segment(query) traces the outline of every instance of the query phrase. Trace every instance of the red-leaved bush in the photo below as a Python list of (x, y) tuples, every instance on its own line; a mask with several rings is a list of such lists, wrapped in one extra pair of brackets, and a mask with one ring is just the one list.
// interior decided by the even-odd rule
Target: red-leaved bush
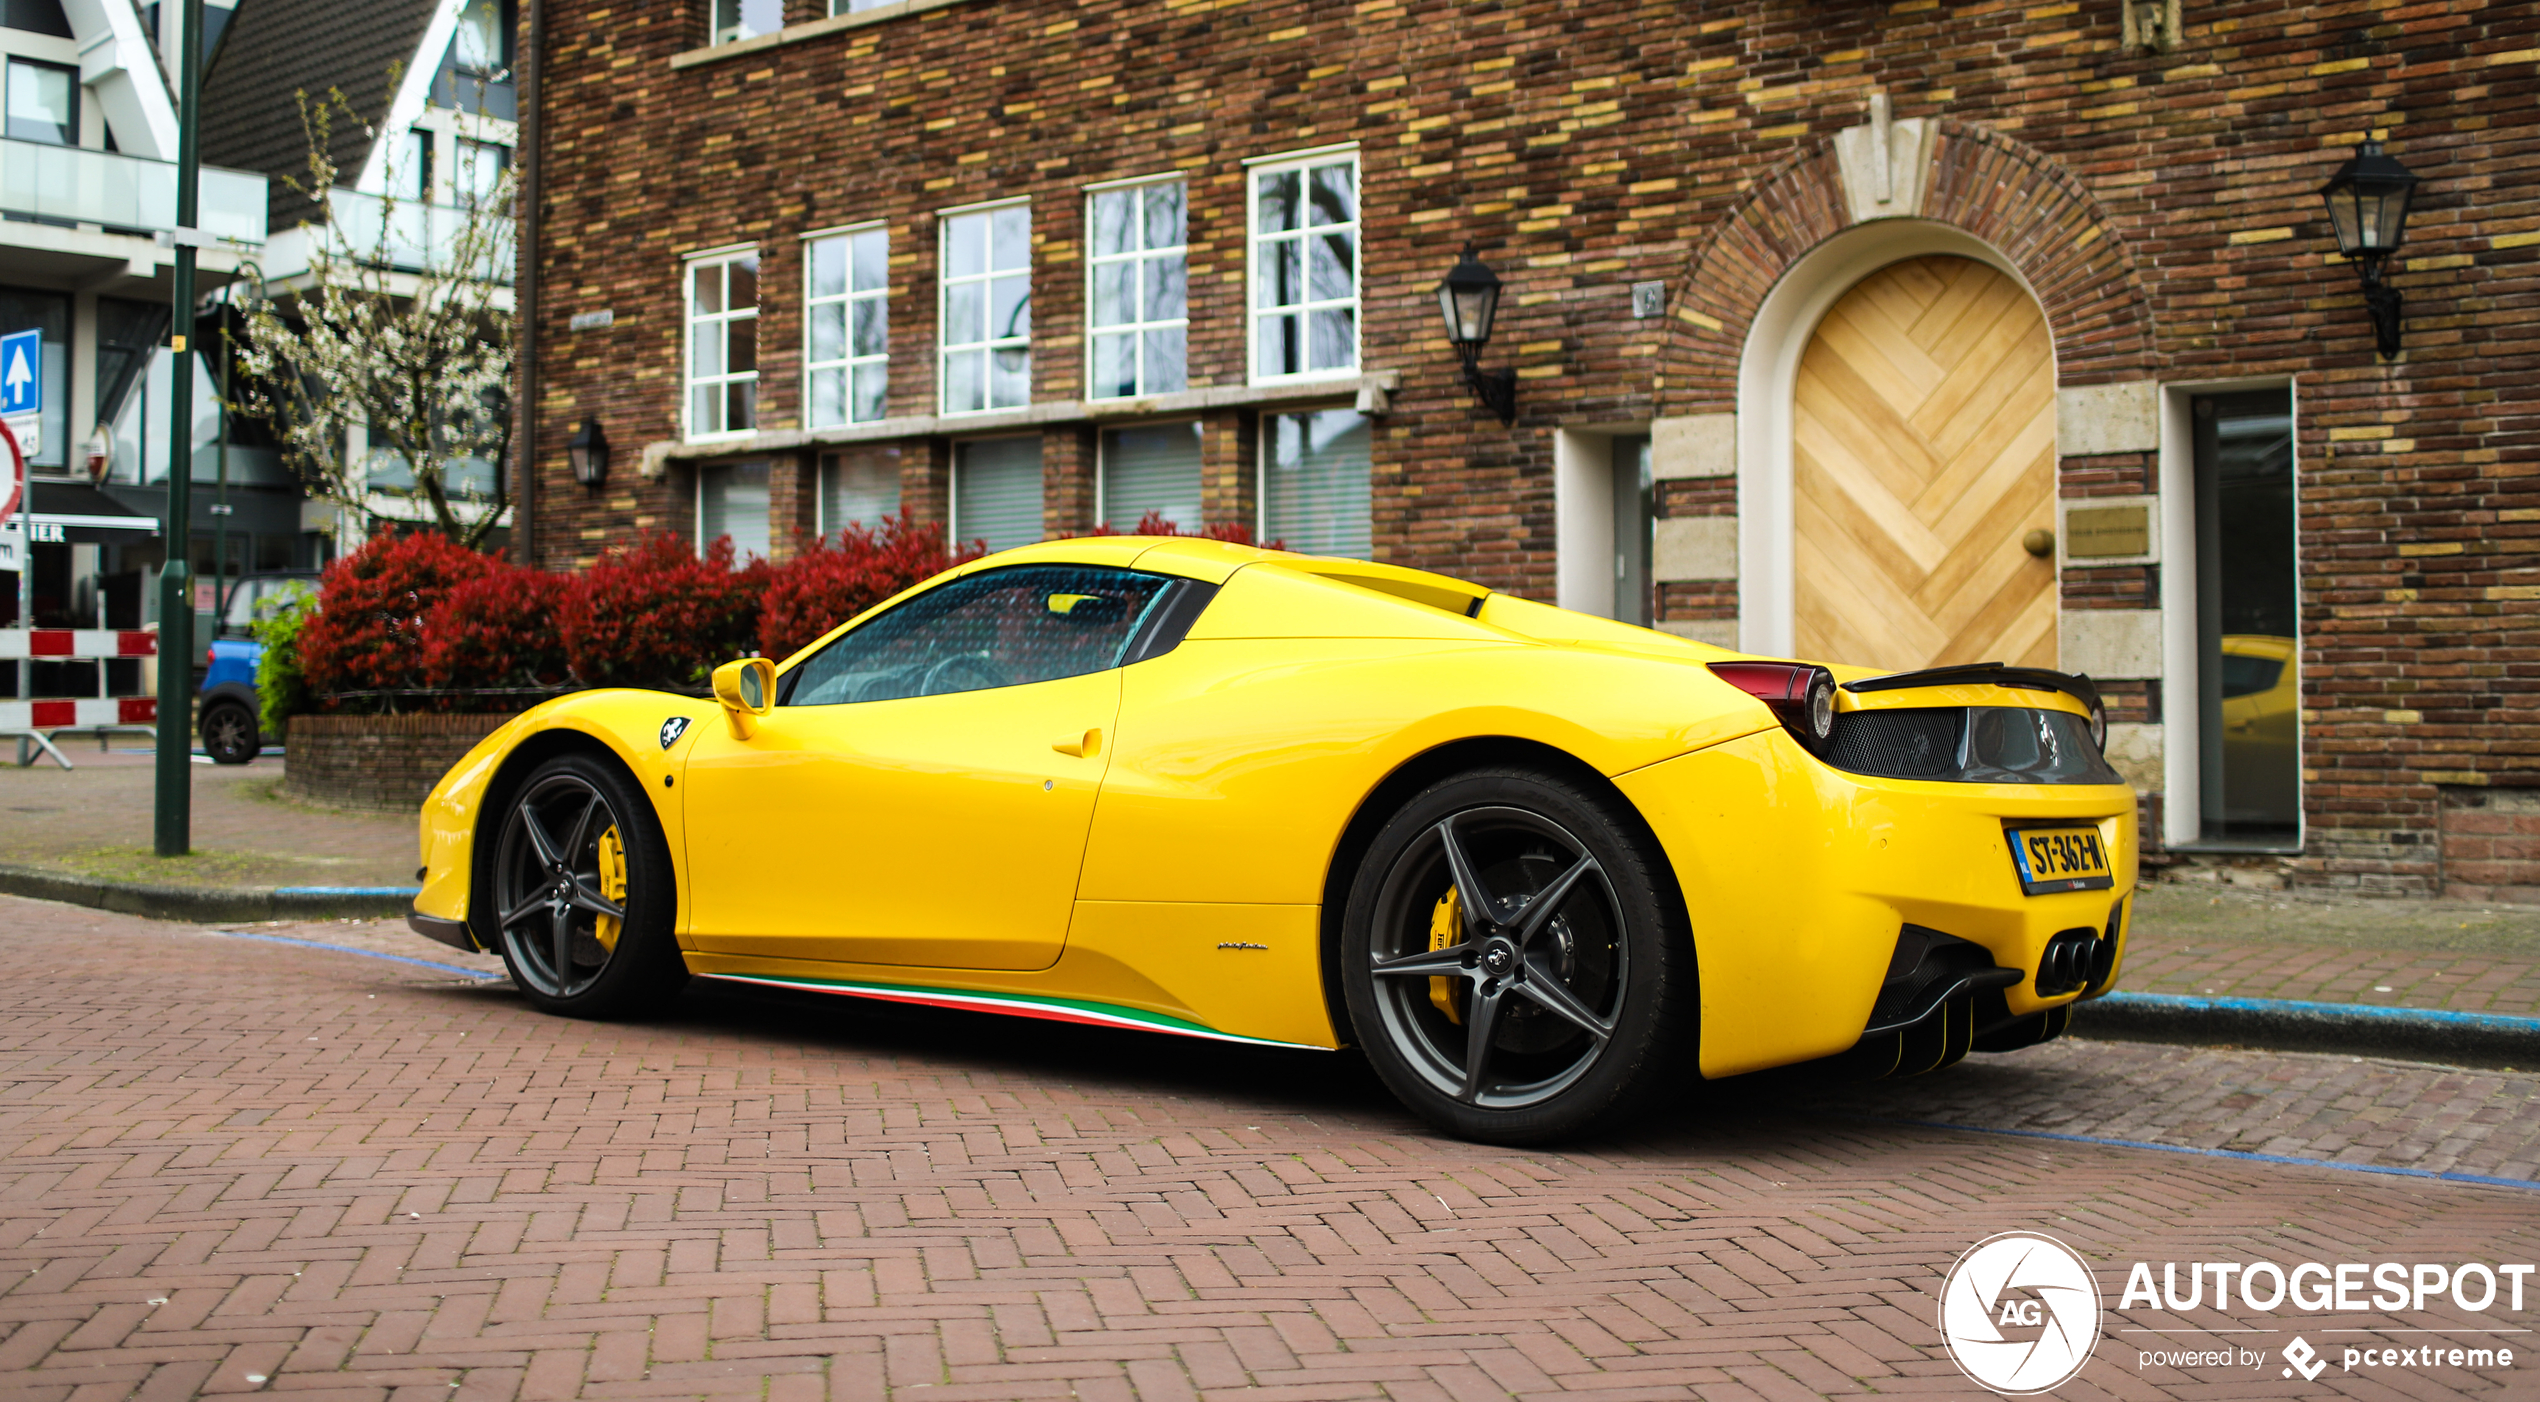
[(561, 616), (561, 637), (573, 674), (590, 686), (699, 686), (715, 666), (756, 649), (759, 602), (769, 583), (771, 568), (759, 560), (736, 570), (730, 538), (720, 538), (700, 558), (679, 535), (661, 533), (604, 556), (572, 588)]
[[(570, 669), (559, 623), (578, 582), (573, 577), (498, 563), (493, 569), (454, 586), (425, 620), (421, 671), (427, 687), (464, 689), (556, 687), (568, 680)], [(455, 709), (501, 709), (487, 699), (461, 698)]]
[[(1184, 530), (1175, 522), (1166, 518), (1158, 511), (1148, 511), (1131, 531), (1123, 532), (1108, 525), (1098, 525), (1090, 534), (1096, 536), (1120, 535), (1181, 537), (1207, 539), (1248, 546), (1255, 545), (1254, 533), (1248, 525), (1238, 522), (1207, 525), (1197, 530)], [(1276, 550), (1284, 549), (1283, 543), (1275, 541), (1261, 548)]]
[(454, 588), (496, 569), (497, 561), (451, 542), (439, 533), (426, 531), (402, 535), (380, 534), (328, 567), (320, 581), (318, 608), (300, 630), (298, 644), (307, 688), (331, 709), (327, 693), (407, 689), (425, 684), (421, 666), (428, 618)]
[(791, 560), (773, 568), (758, 620), (759, 649), (765, 657), (783, 659), (864, 610), (940, 572), (985, 553), (976, 542), (956, 550), (949, 547), (941, 524), (918, 525), (906, 510), (871, 529), (857, 522), (843, 530), (835, 547), (820, 539), (803, 544)]

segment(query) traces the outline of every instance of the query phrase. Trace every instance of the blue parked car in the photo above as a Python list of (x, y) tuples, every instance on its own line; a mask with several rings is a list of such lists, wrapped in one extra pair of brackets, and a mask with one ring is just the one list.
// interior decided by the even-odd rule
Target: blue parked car
[(264, 645), (251, 638), (216, 638), (206, 652), (206, 667), (198, 691), (196, 729), (207, 754), (218, 764), (246, 764), (261, 752), (263, 742), (259, 725), (260, 707), (256, 684), (257, 669), (263, 653)]

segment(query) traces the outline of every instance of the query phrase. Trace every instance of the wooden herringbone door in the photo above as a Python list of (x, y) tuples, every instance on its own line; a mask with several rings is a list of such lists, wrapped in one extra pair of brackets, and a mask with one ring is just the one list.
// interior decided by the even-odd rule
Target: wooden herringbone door
[(1817, 328), (1801, 360), (1794, 407), (1796, 656), (1901, 669), (1991, 660), (2052, 667), (2057, 657), (2053, 563), (2022, 548), (2027, 531), (2054, 525), (2055, 386), (2049, 337), (2039, 309), (2020, 284), (1981, 262), (1955, 257), (1922, 257), (1888, 266), (1846, 292)]

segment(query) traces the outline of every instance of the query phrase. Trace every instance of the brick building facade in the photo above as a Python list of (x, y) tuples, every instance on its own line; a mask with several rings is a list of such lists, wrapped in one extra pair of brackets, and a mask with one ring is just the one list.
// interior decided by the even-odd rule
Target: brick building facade
[[(893, 0), (540, 0), (532, 335), (533, 558), (571, 568), (638, 530), (725, 531), (764, 551), (898, 504), (967, 535), (1079, 534), (1138, 505), (1408, 564), (1769, 654), (1856, 636), (1892, 666), (2006, 656), (2093, 673), (2112, 695), (2115, 755), (2147, 795), (2147, 834), (2173, 847), (2269, 858), (2301, 881), (2388, 892), (2540, 896), (2540, 841), (2496, 791), (2540, 783), (2540, 396), (2540, 197), (2540, 10), (2509, 4), (1812, 3), (1630, 4)], [(2383, 361), (2316, 192), (2371, 132), (2423, 179), (2394, 277), (2409, 307), (2404, 352)], [(1505, 427), (1467, 394), (1432, 291), (1469, 243), (1505, 283), (1485, 368), (1515, 371), (1516, 421)], [(587, 421), (615, 450), (604, 485), (576, 484), (566, 442)], [(1912, 438), (1932, 460), (1913, 481), (1864, 445)]]

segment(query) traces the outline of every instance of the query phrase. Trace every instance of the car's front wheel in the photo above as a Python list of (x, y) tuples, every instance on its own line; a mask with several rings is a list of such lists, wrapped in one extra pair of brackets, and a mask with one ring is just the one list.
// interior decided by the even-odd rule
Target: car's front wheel
[(1662, 852), (1618, 799), (1550, 774), (1492, 768), (1440, 781), (1411, 800), (1376, 835), (1353, 881), (1343, 926), (1341, 982), (1355, 1033), (1375, 1069), (1402, 1102), (1439, 1128), (1463, 1137), (1508, 1145), (1577, 1135), (1631, 1114), (1688, 1065), (1698, 1016), (1693, 951)]
[(235, 701), (222, 701), (206, 707), (198, 717), (198, 731), (207, 755), (220, 765), (248, 764), (260, 754), (262, 743), (257, 717), (248, 707)]
[(649, 1011), (677, 991), (686, 976), (672, 930), (675, 906), (674, 876), (658, 822), (641, 792), (618, 768), (591, 755), (558, 756), (537, 768), (516, 791), (503, 818), (490, 872), (492, 940), (525, 998), (544, 1011), (584, 1017), (624, 1017)]

